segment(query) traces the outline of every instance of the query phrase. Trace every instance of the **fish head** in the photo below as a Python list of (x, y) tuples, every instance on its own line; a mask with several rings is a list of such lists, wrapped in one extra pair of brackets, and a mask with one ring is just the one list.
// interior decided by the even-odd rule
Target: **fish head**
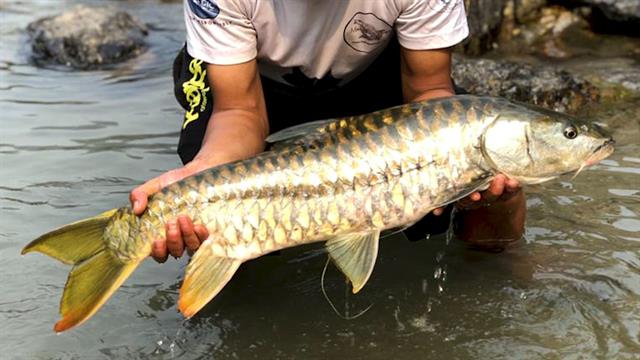
[(609, 156), (614, 150), (614, 140), (597, 124), (567, 115), (531, 105), (510, 103), (495, 113), (495, 120), (486, 129), (481, 140), (481, 147), (485, 159), (492, 169), (526, 184), (539, 183), (552, 179), (564, 174), (575, 172), (576, 176), (585, 166), (592, 165)]

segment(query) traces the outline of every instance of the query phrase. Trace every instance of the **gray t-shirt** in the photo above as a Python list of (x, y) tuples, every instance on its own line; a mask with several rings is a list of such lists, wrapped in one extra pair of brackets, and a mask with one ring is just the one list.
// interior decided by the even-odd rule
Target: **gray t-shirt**
[(363, 71), (383, 50), (395, 31), (400, 45), (407, 49), (424, 50), (451, 47), (466, 38), (469, 34), (463, 0), (185, 0), (184, 12), (187, 32), (187, 50), (191, 56), (211, 64), (223, 65), (238, 64), (257, 58), (261, 74), (276, 81), (296, 86), (290, 79), (303, 75), (309, 79), (332, 79), (336, 86), (345, 83)]

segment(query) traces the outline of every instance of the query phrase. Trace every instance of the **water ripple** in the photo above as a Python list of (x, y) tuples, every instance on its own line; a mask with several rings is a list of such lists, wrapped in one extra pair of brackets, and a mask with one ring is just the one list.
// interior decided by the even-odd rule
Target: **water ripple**
[(32, 130), (94, 130), (103, 129), (109, 127), (117, 126), (119, 123), (112, 121), (91, 121), (91, 123), (85, 125), (63, 126), (43, 126), (33, 127)]
[(29, 201), (21, 199), (14, 198), (8, 197), (0, 197), (0, 200), (5, 200), (10, 202), (14, 202), (26, 205), (34, 206), (43, 205), (49, 205), (49, 201)]
[(37, 105), (89, 105), (96, 104), (99, 102), (93, 101), (77, 101), (73, 100), (57, 101), (32, 100), (12, 99), (0, 99), (0, 102), (14, 103), (18, 104)]

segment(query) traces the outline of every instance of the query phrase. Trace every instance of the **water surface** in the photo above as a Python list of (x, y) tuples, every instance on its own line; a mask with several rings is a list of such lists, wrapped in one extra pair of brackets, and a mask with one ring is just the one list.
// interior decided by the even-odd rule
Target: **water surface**
[(185, 321), (174, 306), (186, 259), (159, 264), (147, 260), (90, 322), (58, 336), (53, 333), (58, 304), (69, 268), (40, 255), (19, 256), (20, 249), (30, 240), (55, 227), (126, 203), (127, 192), (139, 183), (179, 164), (174, 150), (182, 114), (172, 98), (170, 65), (184, 38), (180, 2), (147, 1), (113, 1), (153, 26), (147, 53), (112, 70), (73, 72), (57, 68), (36, 68), (29, 61), (24, 28), (30, 21), (72, 6), (79, 1), (29, 0), (0, 4), (0, 255), (3, 259), (0, 310), (2, 358), (72, 359), (149, 358), (159, 359), (234, 358), (366, 358), (370, 359), (481, 358), (638, 358), (640, 346), (640, 99), (585, 108), (585, 115), (610, 127), (619, 145), (611, 158), (575, 178), (528, 188), (528, 219), (525, 239), (517, 246), (498, 255), (470, 250), (455, 239), (439, 236), (412, 243), (401, 237), (384, 239), (374, 274), (360, 295), (350, 295), (343, 279), (333, 267), (328, 270), (325, 282), (326, 292), (343, 314), (353, 315), (373, 304), (363, 316), (347, 321), (334, 314), (321, 293), (320, 276), (326, 258), (317, 245), (295, 249), (245, 264), (221, 294), (193, 319)]

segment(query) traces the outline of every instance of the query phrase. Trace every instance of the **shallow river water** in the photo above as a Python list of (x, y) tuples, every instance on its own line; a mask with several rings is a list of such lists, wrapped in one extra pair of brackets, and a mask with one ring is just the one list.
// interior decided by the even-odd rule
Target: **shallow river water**
[(174, 151), (181, 114), (171, 95), (170, 64), (184, 37), (180, 2), (147, 1), (114, 1), (152, 25), (150, 48), (144, 55), (113, 70), (74, 72), (34, 67), (29, 61), (24, 28), (32, 20), (71, 6), (78, 0), (0, 1), (0, 274), (0, 358), (16, 359), (205, 358), (402, 359), (573, 358), (640, 358), (640, 99), (585, 108), (585, 115), (610, 127), (619, 143), (613, 156), (575, 178), (528, 188), (528, 219), (525, 239), (517, 246), (498, 255), (470, 250), (457, 240), (438, 235), (415, 243), (401, 237), (384, 239), (373, 276), (360, 295), (349, 295), (342, 277), (330, 267), (325, 280), (326, 291), (341, 313), (353, 315), (372, 305), (368, 311), (354, 320), (344, 320), (333, 312), (321, 293), (320, 276), (326, 258), (317, 245), (294, 249), (246, 263), (220, 295), (192, 320), (184, 320), (175, 307), (186, 259), (159, 264), (147, 260), (92, 319), (80, 327), (56, 336), (52, 330), (68, 267), (41, 255), (19, 256), (20, 249), (33, 238), (53, 228), (126, 203), (128, 191), (141, 182), (179, 164)]

